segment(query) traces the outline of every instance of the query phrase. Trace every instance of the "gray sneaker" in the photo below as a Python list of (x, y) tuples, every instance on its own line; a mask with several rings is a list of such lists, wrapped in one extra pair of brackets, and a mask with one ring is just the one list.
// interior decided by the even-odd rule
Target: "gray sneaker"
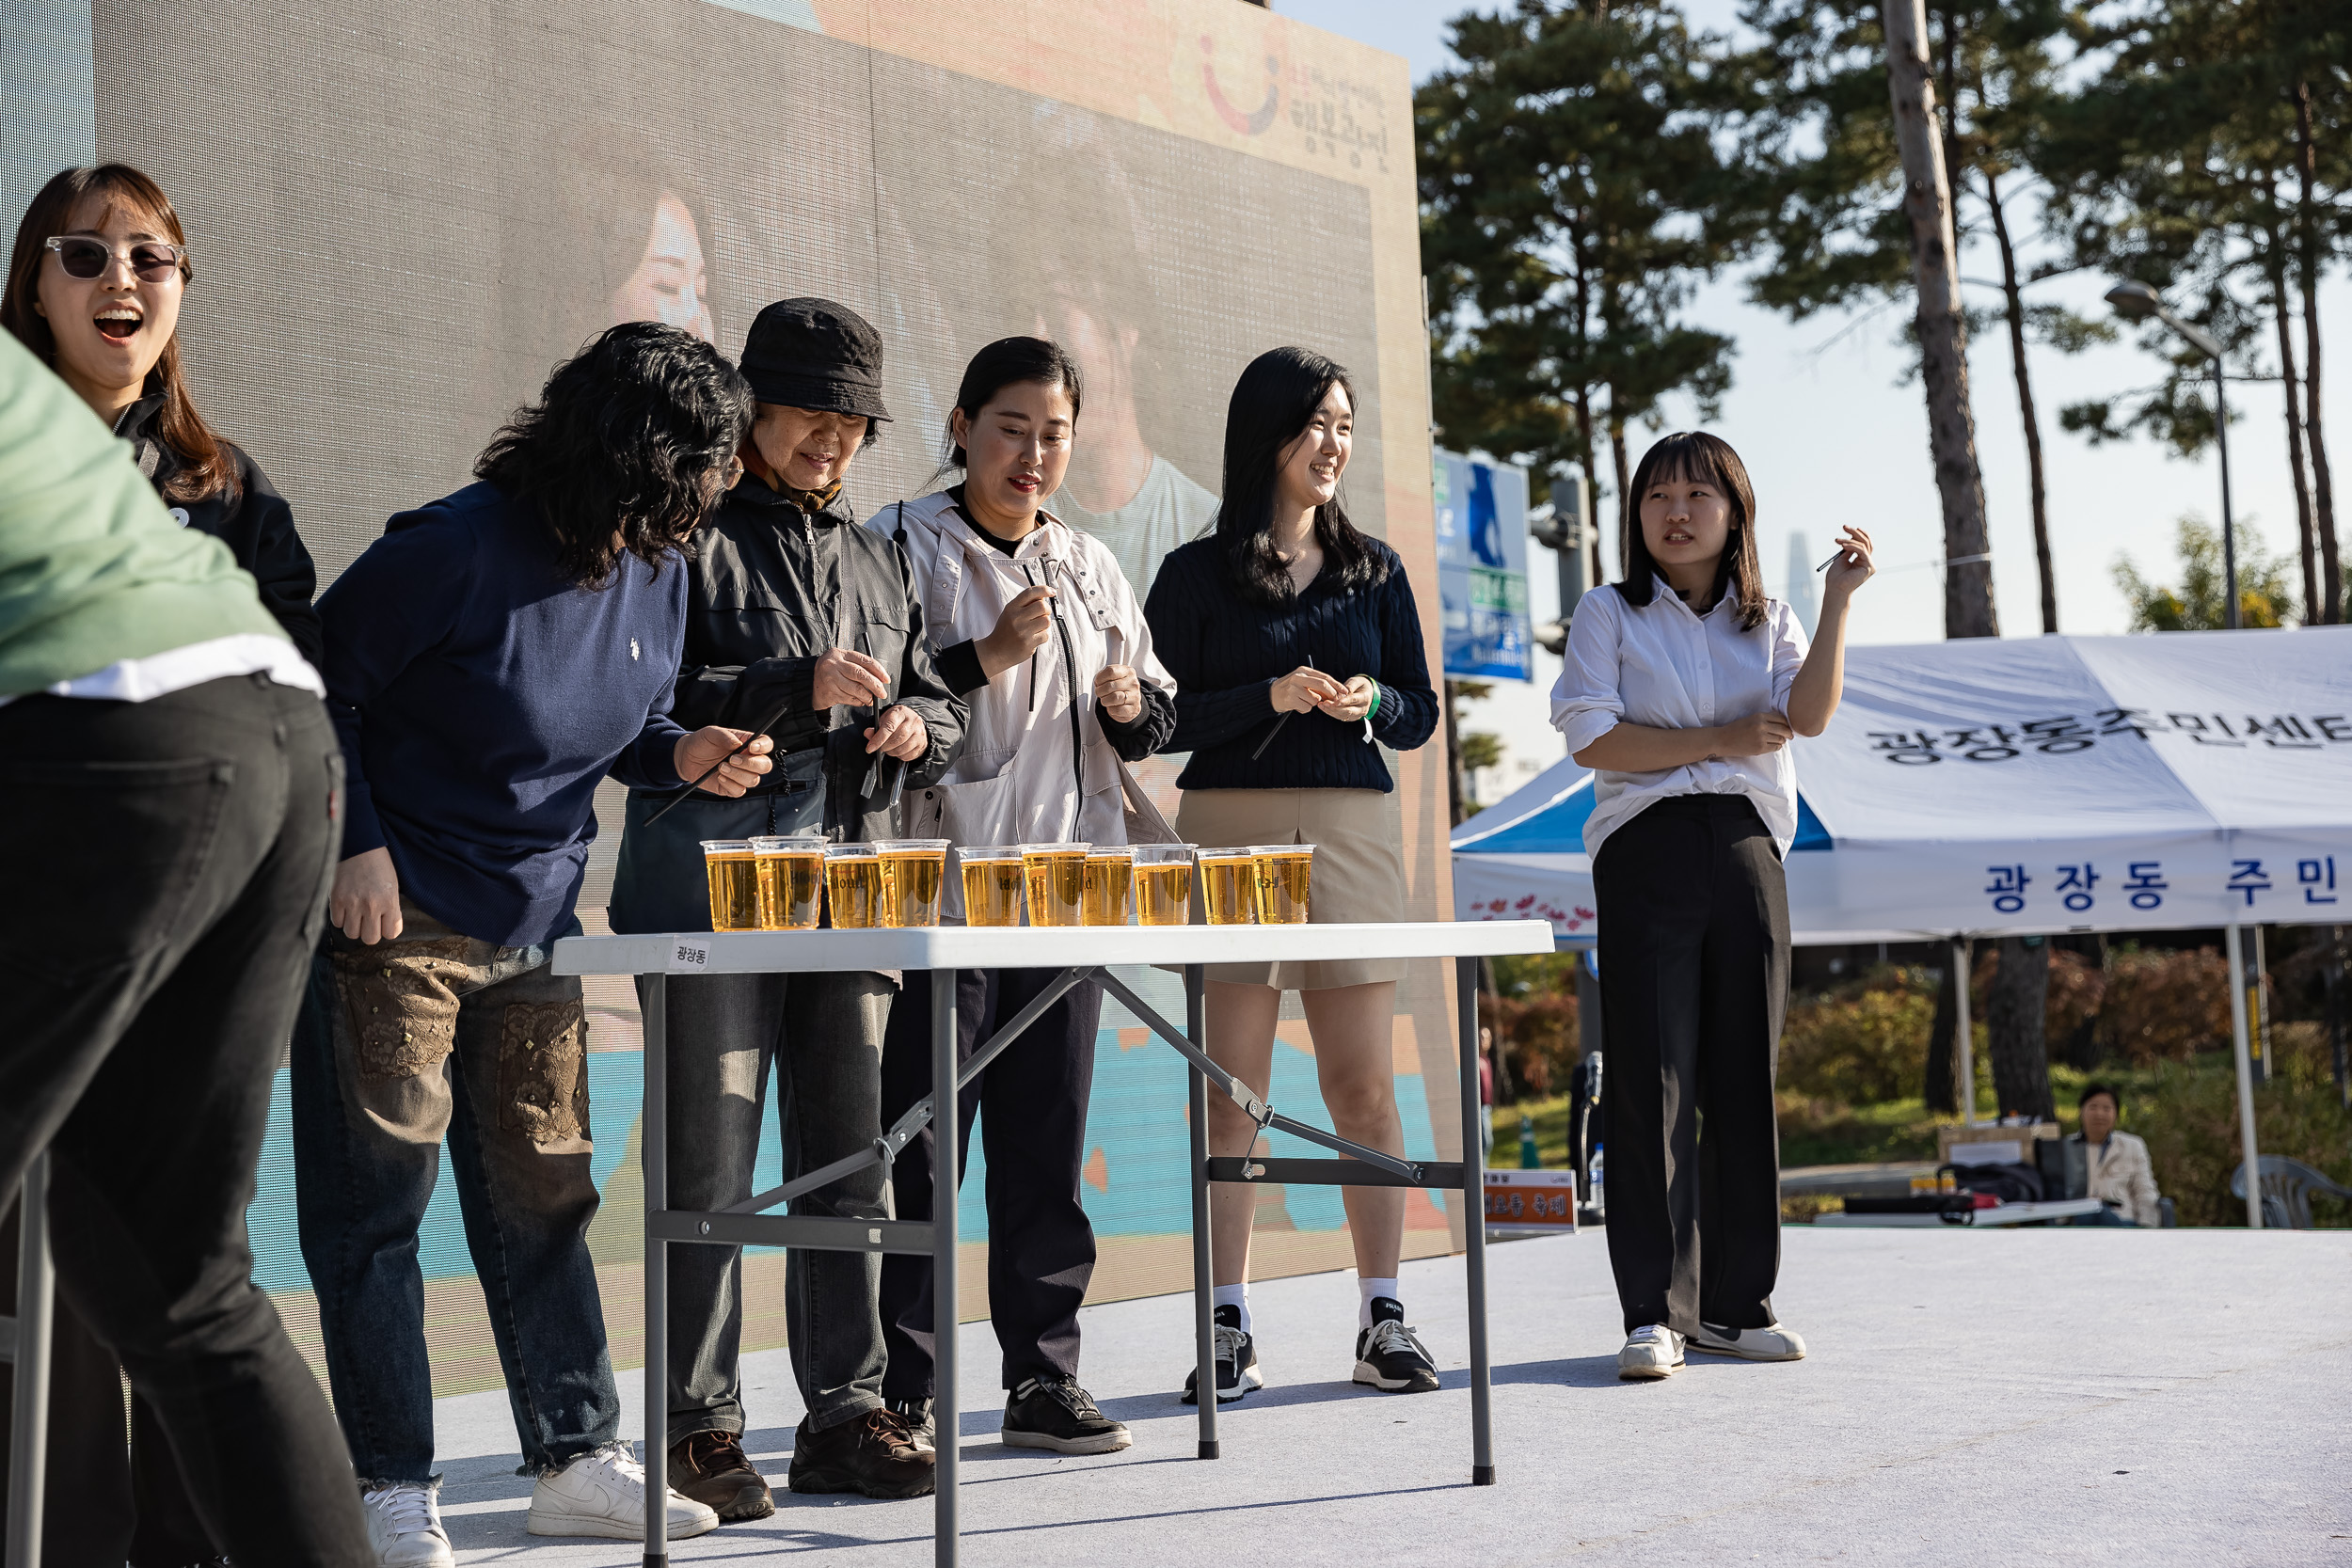
[(1807, 1350), (1800, 1336), (1776, 1323), (1763, 1328), (1742, 1330), (1700, 1323), (1698, 1332), (1688, 1338), (1688, 1345), (1691, 1350), (1759, 1361), (1791, 1361), (1804, 1358)]

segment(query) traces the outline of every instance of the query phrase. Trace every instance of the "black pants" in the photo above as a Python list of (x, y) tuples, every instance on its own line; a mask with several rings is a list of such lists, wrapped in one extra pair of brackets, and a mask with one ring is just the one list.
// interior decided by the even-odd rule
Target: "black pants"
[[(341, 752), (317, 699), (255, 677), (234, 677), (137, 704), (34, 696), (0, 707), (0, 1193), (13, 1192), (35, 1150), (52, 1150), (51, 1236), (62, 1299), (121, 1365), (165, 1436), (211, 1541), (242, 1565), (373, 1565), (351, 1474), (327, 1405), (264, 1294), (253, 1285), (244, 1212), (252, 1196), (272, 1079), (290, 1033), (339, 844)], [(119, 1509), (119, 1468), (101, 1462), (72, 1509)]]
[[(1077, 1319), (1096, 1259), (1096, 1239), (1078, 1197), (1086, 1123), (1102, 1000), (1101, 983), (1089, 979), (1064, 995), (959, 1096), (959, 1185), (967, 1161), (975, 1114), (984, 1106), (990, 1315), (1001, 1348), (1005, 1388), (1039, 1375), (1076, 1376), (1081, 1345)], [(883, 1260), (880, 1307), (888, 1355), (882, 1393), (889, 1400), (926, 1399), (933, 1394), (933, 1272), (930, 1258), (890, 1254)], [(910, 971), (890, 1016), (883, 1056), (882, 1124), (885, 1129), (930, 1091), (931, 973)], [(964, 1061), (1051, 983), (1057, 970), (958, 971), (958, 1060)], [(933, 1215), (933, 1132), (929, 1126), (902, 1150), (892, 1172), (897, 1218), (926, 1221)]]
[(1772, 838), (1745, 797), (1696, 795), (1659, 800), (1613, 831), (1594, 859), (1605, 1050), (1607, 1238), (1627, 1330), (1661, 1323), (1687, 1335), (1701, 1322), (1741, 1330), (1773, 1323), (1770, 1298), (1779, 1264), (1778, 1156), (1772, 1076), (1788, 991), (1789, 935), (1785, 879)]

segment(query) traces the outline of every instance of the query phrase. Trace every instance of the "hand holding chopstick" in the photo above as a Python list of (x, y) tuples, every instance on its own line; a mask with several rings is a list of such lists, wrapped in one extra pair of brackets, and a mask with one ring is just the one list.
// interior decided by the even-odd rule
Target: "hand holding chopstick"
[(767, 732), (783, 717), (787, 706), (781, 705), (755, 730), (749, 732), (711, 725), (679, 737), (674, 752), (674, 766), (682, 777), (708, 758), (713, 758), (647, 820), (648, 827), (696, 790), (707, 787), (709, 793), (724, 798), (739, 797), (756, 784), (773, 767), (769, 755), (774, 745)]

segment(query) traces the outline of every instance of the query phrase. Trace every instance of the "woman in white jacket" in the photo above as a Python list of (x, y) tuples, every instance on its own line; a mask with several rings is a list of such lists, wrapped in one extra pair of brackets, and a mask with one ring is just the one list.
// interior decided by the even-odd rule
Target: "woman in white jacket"
[[(1066, 471), (1082, 403), (1078, 367), (1057, 343), (1015, 337), (987, 345), (967, 367), (950, 420), (946, 470), (961, 469), (961, 484), (879, 512), (868, 525), (898, 538), (911, 559), (945, 685), (970, 706), (963, 751), (941, 782), (908, 798), (907, 831), (968, 846), (1058, 841), (1125, 843), (1122, 764), (1151, 755), (1174, 730), (1174, 683), (1155, 658), (1140, 605), (1108, 547), (1041, 509)], [(1089, 981), (1067, 993), (960, 1095), (960, 1161), (982, 1105), (990, 1236), (989, 1295), (1009, 1397), (1002, 1431), (1005, 1443), (1073, 1453), (1109, 1452), (1130, 1445), (1126, 1427), (1103, 1416), (1077, 1381), (1078, 1312), (1096, 1257), (1095, 1238), (1077, 1196), (1102, 990)], [(883, 1395), (919, 1433), (929, 1427), (933, 1375), (930, 1259), (894, 1255), (884, 1260), (881, 1306), (889, 1354)], [(910, 971), (891, 1019), (882, 1063), (885, 1125), (930, 1091), (929, 975)], [(960, 1060), (1047, 988), (1054, 970), (996, 970), (957, 974)], [(931, 1216), (931, 1138), (928, 1130), (901, 1152), (893, 1175), (898, 1217), (919, 1220)], [(947, 919), (961, 918), (960, 878), (946, 884)]]

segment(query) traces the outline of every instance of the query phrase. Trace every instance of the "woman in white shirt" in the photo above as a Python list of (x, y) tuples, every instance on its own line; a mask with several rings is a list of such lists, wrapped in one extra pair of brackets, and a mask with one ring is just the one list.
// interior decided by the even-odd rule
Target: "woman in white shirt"
[(2072, 1223), (2077, 1226), (2154, 1227), (2161, 1224), (2161, 1202), (2145, 1140), (2120, 1129), (2120, 1092), (2109, 1085), (2094, 1082), (2084, 1086), (2079, 1101), (2081, 1131), (2073, 1137), (2085, 1145), (2089, 1196), (2101, 1199), (2105, 1207), (2095, 1214), (2076, 1217)]
[(1595, 808), (1583, 832), (1596, 886), (1607, 1101), (1610, 1253), (1629, 1337), (1618, 1359), (1621, 1379), (1664, 1378), (1683, 1363), (1685, 1347), (1763, 1361), (1802, 1358), (1803, 1339), (1776, 1322), (1769, 1300), (1778, 1267), (1779, 1194), (1772, 1073), (1787, 996), (1790, 936), (1781, 860), (1796, 832), (1797, 796), (1790, 736), (1821, 734), (1840, 699), (1847, 601), (1872, 574), (1869, 534), (1849, 527), (1825, 580), (1817, 642), (1812, 649), (1788, 603), (1765, 597), (1758, 565), (1752, 485), (1738, 454), (1720, 438), (1702, 433), (1666, 436), (1645, 454), (1630, 488), (1639, 525), (1627, 532), (1625, 580), (1584, 596), (1574, 616), (1551, 714), (1577, 762), (1595, 769)]

